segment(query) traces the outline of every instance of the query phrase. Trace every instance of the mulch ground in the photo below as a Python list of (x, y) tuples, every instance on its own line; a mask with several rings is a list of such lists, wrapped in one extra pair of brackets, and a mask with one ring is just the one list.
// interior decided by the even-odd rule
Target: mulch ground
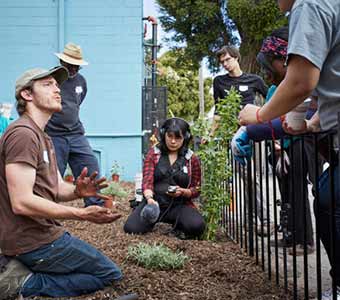
[[(159, 224), (154, 231), (144, 236), (128, 235), (123, 232), (123, 225), (130, 211), (127, 199), (120, 199), (118, 205), (118, 209), (124, 216), (113, 224), (99, 225), (75, 221), (65, 221), (64, 226), (74, 235), (94, 245), (119, 265), (123, 272), (124, 278), (118, 286), (108, 288), (103, 291), (99, 291), (93, 294), (72, 298), (87, 300), (112, 300), (121, 295), (132, 293), (137, 293), (140, 300), (216, 300), (239, 299), (259, 300), (280, 299), (293, 299), (267, 280), (266, 276), (250, 257), (240, 250), (239, 246), (228, 240), (223, 236), (216, 242), (192, 240), (180, 240), (165, 234), (168, 230), (168, 225)], [(146, 269), (127, 259), (128, 247), (142, 242), (149, 243), (162, 243), (173, 250), (182, 250), (190, 259), (182, 270), (158, 271)], [(82, 201), (75, 201), (70, 205), (82, 205)], [(133, 188), (131, 184), (124, 183), (125, 187)]]

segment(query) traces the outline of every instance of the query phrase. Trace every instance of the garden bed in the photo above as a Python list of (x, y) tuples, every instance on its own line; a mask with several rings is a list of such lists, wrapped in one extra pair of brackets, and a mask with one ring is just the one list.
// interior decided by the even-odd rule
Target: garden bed
[[(127, 199), (120, 201), (118, 206), (123, 215), (121, 219), (113, 224), (99, 225), (75, 221), (65, 221), (64, 225), (71, 233), (92, 244), (111, 258), (121, 267), (124, 274), (124, 280), (115, 287), (111, 287), (93, 294), (73, 298), (88, 300), (108, 300), (127, 293), (137, 293), (140, 300), (210, 300), (245, 299), (253, 300), (290, 299), (282, 290), (277, 288), (266, 279), (264, 274), (259, 267), (255, 265), (254, 260), (241, 251), (239, 246), (229, 241), (222, 235), (217, 242), (189, 240), (180, 240), (165, 234), (169, 228), (166, 224), (158, 224), (153, 232), (143, 236), (129, 235), (125, 234), (122, 228), (130, 210)], [(138, 245), (139, 242), (152, 243), (162, 243), (173, 250), (182, 250), (190, 259), (182, 270), (162, 271), (148, 270), (126, 259), (129, 245)], [(82, 201), (75, 201), (70, 205), (82, 205)]]

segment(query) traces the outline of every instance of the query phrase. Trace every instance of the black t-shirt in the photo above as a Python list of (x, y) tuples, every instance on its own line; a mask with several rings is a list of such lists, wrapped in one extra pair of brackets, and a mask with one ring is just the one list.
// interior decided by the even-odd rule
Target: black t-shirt
[(77, 73), (76, 77), (69, 78), (61, 85), (62, 111), (53, 114), (46, 127), (46, 132), (51, 136), (60, 136), (74, 134), (84, 134), (84, 128), (79, 118), (80, 105), (81, 105), (87, 93), (87, 86), (85, 78), (81, 74)]
[[(228, 74), (218, 76), (214, 78), (213, 85), (213, 90), (215, 102), (215, 106), (218, 103), (219, 99), (224, 99), (228, 94), (232, 86), (240, 93), (242, 97), (241, 106), (245, 106), (247, 104), (254, 104), (255, 97), (256, 93), (260, 94), (264, 97), (266, 97), (267, 91), (267, 87), (261, 77), (257, 75), (253, 74), (244, 73), (238, 77), (232, 77)], [(215, 114), (219, 114), (218, 113), (215, 109)]]

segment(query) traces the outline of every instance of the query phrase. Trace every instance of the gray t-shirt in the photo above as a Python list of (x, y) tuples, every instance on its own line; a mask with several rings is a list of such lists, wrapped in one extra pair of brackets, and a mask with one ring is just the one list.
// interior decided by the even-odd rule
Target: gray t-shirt
[(294, 54), (299, 55), (307, 59), (317, 67), (321, 71), (319, 82), (317, 86), (317, 92), (319, 96), (318, 107), (322, 130), (328, 130), (337, 126), (337, 112), (340, 112), (340, 0), (296, 0), (291, 12), (289, 24), (290, 29), (289, 36), (288, 54)]

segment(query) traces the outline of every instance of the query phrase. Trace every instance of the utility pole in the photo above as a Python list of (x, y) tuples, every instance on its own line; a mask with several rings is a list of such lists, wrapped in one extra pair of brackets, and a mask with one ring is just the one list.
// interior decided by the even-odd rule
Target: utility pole
[(199, 116), (202, 117), (204, 116), (204, 82), (203, 73), (203, 69), (202, 67), (203, 63), (201, 61), (199, 69)]

